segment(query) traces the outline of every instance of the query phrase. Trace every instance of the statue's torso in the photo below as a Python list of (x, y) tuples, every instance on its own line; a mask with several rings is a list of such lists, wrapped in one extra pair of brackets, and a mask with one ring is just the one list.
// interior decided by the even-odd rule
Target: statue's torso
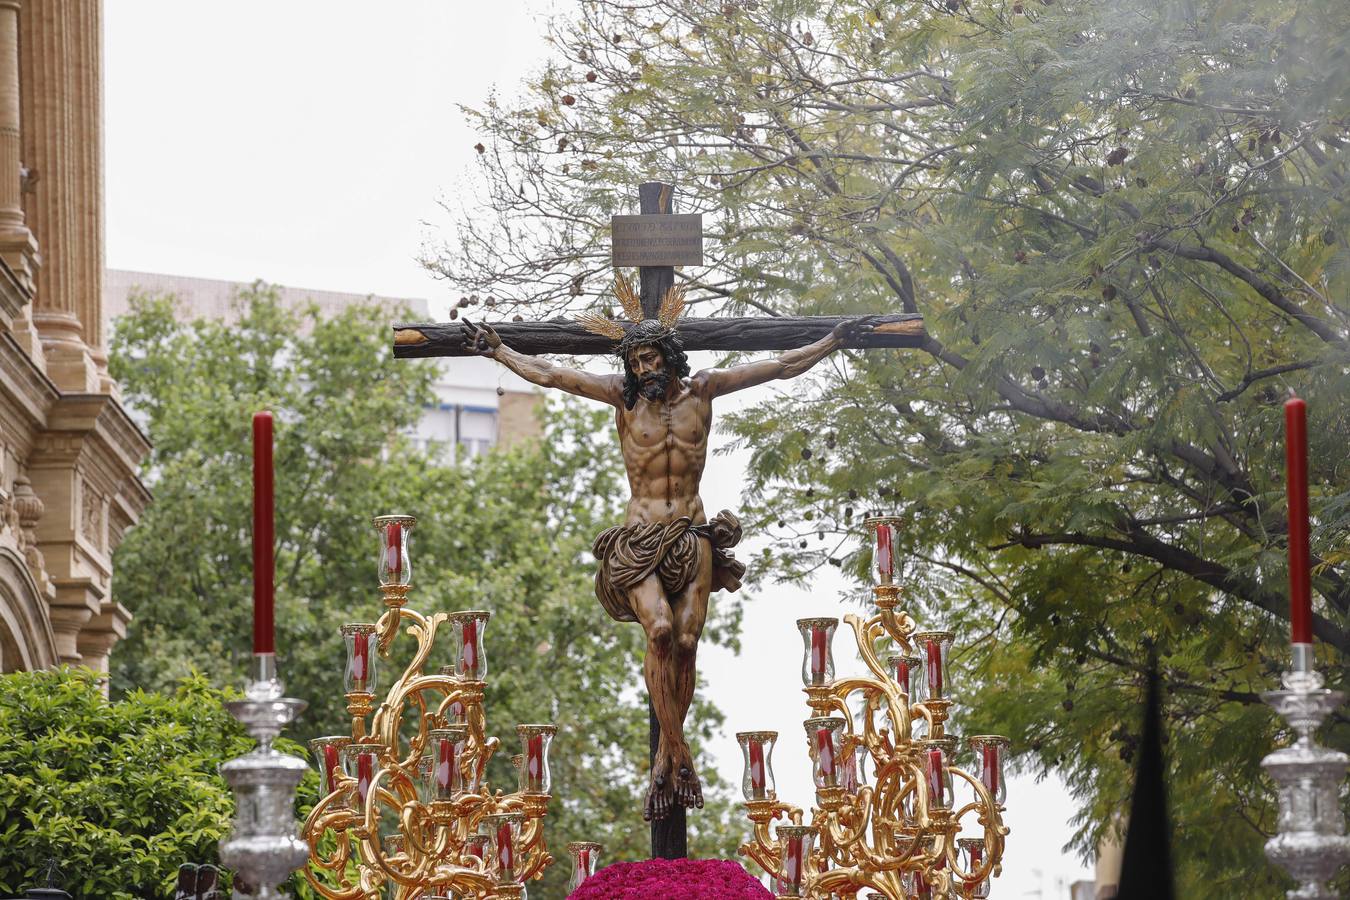
[(711, 423), (711, 402), (684, 381), (672, 398), (654, 402), (639, 398), (631, 410), (618, 406), (616, 423), (632, 496), (629, 502), (625, 522), (629, 524), (666, 522), (688, 515), (696, 524), (705, 522), (706, 518), (698, 492), (705, 463)]

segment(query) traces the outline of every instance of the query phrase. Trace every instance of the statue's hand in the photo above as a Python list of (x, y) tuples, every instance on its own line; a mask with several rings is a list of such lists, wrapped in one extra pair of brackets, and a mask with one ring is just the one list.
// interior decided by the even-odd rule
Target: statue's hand
[(862, 318), (850, 318), (840, 322), (831, 332), (831, 337), (841, 343), (845, 343), (859, 336), (874, 331), (874, 326), (866, 323)]
[(466, 319), (462, 322), (465, 345), (471, 351), (480, 355), (491, 357), (502, 344), (502, 340), (491, 326), (486, 324), (475, 324)]

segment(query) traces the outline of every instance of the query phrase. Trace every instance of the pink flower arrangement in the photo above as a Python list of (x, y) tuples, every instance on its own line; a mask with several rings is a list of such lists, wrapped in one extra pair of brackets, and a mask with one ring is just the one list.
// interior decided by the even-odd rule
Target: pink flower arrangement
[(569, 895), (569, 900), (772, 900), (773, 895), (749, 874), (739, 863), (729, 860), (652, 859), (644, 861), (615, 863), (600, 870)]

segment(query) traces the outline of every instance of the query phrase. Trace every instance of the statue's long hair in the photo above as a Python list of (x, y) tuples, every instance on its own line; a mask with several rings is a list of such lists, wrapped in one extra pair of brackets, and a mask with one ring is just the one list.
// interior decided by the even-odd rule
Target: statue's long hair
[(661, 353), (667, 373), (673, 378), (682, 379), (690, 374), (690, 366), (681, 341), (675, 331), (660, 325), (656, 320), (646, 320), (630, 328), (616, 350), (624, 364), (625, 376), (622, 390), (625, 409), (632, 409), (639, 395), (639, 379), (633, 372), (628, 360), (630, 352), (637, 347), (651, 345)]

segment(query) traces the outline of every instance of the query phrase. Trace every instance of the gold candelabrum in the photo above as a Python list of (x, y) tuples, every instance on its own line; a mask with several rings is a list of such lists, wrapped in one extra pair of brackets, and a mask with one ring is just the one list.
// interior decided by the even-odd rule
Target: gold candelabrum
[[(310, 742), (320, 773), (320, 799), (304, 824), (303, 837), (309, 848), (308, 881), (320, 895), (335, 900), (418, 900), (512, 900), (526, 897), (525, 881), (538, 877), (553, 860), (544, 841), (543, 822), (551, 796), (549, 749), (557, 728), (550, 724), (517, 725), (523, 751), (517, 760), (518, 790), (493, 792), (484, 775), (501, 741), (485, 733), (484, 691), (487, 669), (483, 638), (490, 612), (472, 611), (424, 615), (406, 607), (412, 574), (408, 548), (414, 517), (388, 514), (372, 520), (380, 537), (379, 574), (384, 611), (377, 623), (341, 626), (346, 647), (345, 696), (352, 723), (350, 735), (321, 737)], [(377, 657), (387, 657), (401, 626), (417, 643), (412, 659), (375, 709)], [(442, 625), (451, 632), (455, 662), (428, 675), (426, 668)]]
[[(803, 810), (777, 799), (771, 760), (776, 731), (739, 732), (744, 761), (742, 789), (753, 836), (739, 851), (769, 874), (776, 897), (833, 900), (868, 888), (868, 900), (949, 900), (990, 897), (990, 878), (999, 875), (1007, 830), (1003, 824), (1005, 737), (985, 734), (967, 739), (975, 761), (973, 773), (956, 765), (960, 741), (952, 735), (948, 664), (953, 635), (943, 630), (920, 631), (911, 615), (899, 608), (901, 589), (895, 582), (896, 517), (874, 515), (864, 523), (876, 536), (875, 562), (880, 582), (873, 587), (877, 613), (866, 620), (852, 614), (844, 616), (869, 675), (836, 679), (831, 645), (838, 618), (810, 618), (797, 621), (804, 642), (803, 683), (812, 716), (804, 721), (817, 793), (810, 826), (803, 824)], [(970, 802), (960, 803), (954, 787), (964, 781)], [(869, 761), (874, 774), (870, 785), (865, 774)], [(788, 819), (770, 830), (773, 819)]]

